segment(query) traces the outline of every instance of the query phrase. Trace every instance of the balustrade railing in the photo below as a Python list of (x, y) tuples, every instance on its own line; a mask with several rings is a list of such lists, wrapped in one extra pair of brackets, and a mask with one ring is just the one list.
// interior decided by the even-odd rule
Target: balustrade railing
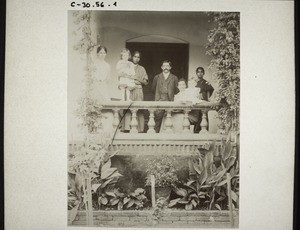
[[(132, 102), (122, 101), (109, 101), (102, 104), (102, 115), (106, 118), (102, 120), (102, 130), (109, 130), (106, 134), (112, 134), (107, 136), (109, 143), (109, 148), (111, 152), (119, 151), (118, 155), (151, 155), (156, 154), (187, 155), (191, 155), (199, 153), (198, 149), (209, 149), (212, 143), (220, 143), (225, 137), (224, 133), (220, 130), (208, 131), (212, 125), (211, 119), (208, 123), (208, 112), (214, 110), (218, 107), (218, 103), (205, 102), (193, 105), (188, 103), (157, 101), (136, 101)], [(190, 123), (190, 112), (201, 111), (202, 119), (200, 125), (202, 130), (198, 133), (194, 133)], [(156, 133), (155, 128), (155, 112), (165, 110), (164, 120), (163, 124), (164, 128), (163, 132)], [(142, 109), (147, 116), (146, 123), (148, 127), (145, 133), (138, 133), (138, 111)], [(130, 114), (130, 118), (128, 122), (130, 123), (130, 129), (129, 133), (125, 133), (121, 132), (121, 120), (125, 113)], [(104, 141), (98, 137), (98, 131), (91, 133), (90, 137), (100, 144)], [(79, 149), (83, 142), (70, 143), (69, 150)], [(180, 113), (181, 122), (172, 118)], [(183, 126), (179, 129), (174, 130), (174, 126), (179, 126)], [(176, 124), (172, 123), (179, 122)]]
[(149, 114), (149, 118), (147, 123), (148, 127), (147, 133), (155, 133), (155, 111), (164, 110), (165, 112), (164, 124), (165, 128), (165, 133), (174, 133), (172, 119), (173, 112), (178, 112), (182, 114), (182, 131), (179, 133), (191, 133), (189, 117), (189, 113), (192, 111), (201, 111), (202, 119), (200, 124), (201, 128), (200, 134), (204, 134), (208, 133), (208, 111), (215, 110), (218, 105), (217, 103), (208, 102), (204, 102), (197, 104), (193, 105), (189, 103), (172, 102), (160, 101), (131, 101), (133, 102), (125, 101), (109, 101), (102, 104), (102, 110), (109, 111), (113, 112), (113, 120), (112, 125), (114, 130), (118, 132), (120, 131), (120, 122), (122, 118), (119, 114), (124, 113), (131, 113), (130, 129), (130, 133), (138, 133), (138, 125), (137, 114), (138, 110), (147, 110)]

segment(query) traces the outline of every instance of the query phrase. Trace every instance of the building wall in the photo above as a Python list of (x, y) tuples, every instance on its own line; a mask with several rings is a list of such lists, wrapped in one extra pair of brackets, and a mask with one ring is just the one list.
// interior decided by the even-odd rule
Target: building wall
[[(149, 228), (153, 227), (172, 228), (185, 228), (183, 229), (192, 228), (238, 228), (239, 224), (239, 212), (235, 210), (233, 213), (233, 223), (230, 223), (230, 216), (229, 211), (225, 210), (224, 211), (194, 210), (190, 211), (169, 209), (167, 213), (163, 211), (157, 217), (153, 214), (153, 210), (124, 210), (120, 211), (116, 210), (111, 210), (107, 211), (103, 210), (93, 212), (93, 222), (94, 226), (105, 227), (130, 227)], [(68, 226), (86, 226), (87, 223), (86, 218), (86, 211), (79, 211), (74, 221), (71, 225), (70, 218), (71, 214), (69, 210), (68, 215)]]
[(117, 75), (115, 69), (116, 64), (119, 59), (119, 55), (122, 48), (124, 48), (127, 40), (141, 36), (150, 35), (161, 35), (179, 39), (186, 41), (190, 45), (189, 54), (189, 77), (195, 76), (195, 69), (199, 66), (203, 66), (206, 71), (205, 79), (211, 82), (213, 86), (217, 86), (212, 76), (212, 72), (208, 68), (211, 58), (206, 53), (207, 36), (213, 25), (208, 22), (208, 16), (204, 13), (194, 12), (184, 13), (176, 12), (178, 13), (148, 12), (107, 12), (100, 12), (95, 16), (98, 27), (99, 38), (98, 42), (108, 48), (107, 62), (111, 64), (112, 72), (111, 79), (116, 85), (117, 79)]

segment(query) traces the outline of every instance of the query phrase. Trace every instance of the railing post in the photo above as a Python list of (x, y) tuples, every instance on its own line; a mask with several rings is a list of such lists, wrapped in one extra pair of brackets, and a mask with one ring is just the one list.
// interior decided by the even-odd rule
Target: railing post
[(201, 132), (201, 134), (203, 133), (207, 133), (208, 131), (207, 126), (208, 128), (207, 114), (208, 110), (207, 109), (203, 109), (201, 110), (202, 114), (202, 120), (200, 124), (201, 128), (200, 134)]
[(119, 117), (119, 109), (114, 109), (113, 112), (114, 116), (113, 123), (113, 127), (115, 131), (116, 129), (118, 133), (119, 132), (119, 128), (118, 130), (119, 126), (119, 122), (120, 124)]
[(165, 120), (166, 133), (171, 133), (173, 132), (172, 127), (171, 112), (171, 110), (167, 110), (166, 113), (167, 111), (166, 122)]
[(154, 127), (155, 125), (154, 115), (154, 111), (153, 109), (149, 109), (149, 114), (150, 112), (149, 117), (148, 126), (149, 128), (147, 132), (148, 133), (155, 133)]
[(138, 129), (137, 128), (138, 124), (137, 117), (137, 109), (131, 109), (132, 115), (132, 119), (130, 125), (131, 126), (130, 133), (138, 133)]
[(183, 127), (183, 133), (190, 133), (190, 129), (189, 126), (190, 128), (190, 123), (188, 118), (188, 114), (190, 110), (184, 110), (184, 114)]

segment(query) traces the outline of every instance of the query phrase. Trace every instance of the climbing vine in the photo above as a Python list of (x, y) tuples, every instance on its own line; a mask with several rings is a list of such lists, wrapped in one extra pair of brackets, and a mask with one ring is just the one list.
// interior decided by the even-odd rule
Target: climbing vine
[[(69, 166), (69, 173), (76, 175), (78, 185), (69, 190), (77, 195), (83, 193), (83, 199), (81, 199), (81, 194), (78, 198), (76, 204), (72, 209), (72, 221), (77, 214), (77, 210), (82, 202), (85, 204), (87, 219), (89, 225), (93, 225), (92, 189), (92, 182), (95, 178), (95, 174), (101, 170), (103, 162), (108, 161), (107, 156), (112, 157), (108, 155), (108, 142), (101, 130), (101, 105), (96, 101), (91, 99), (89, 94), (91, 87), (94, 68), (92, 60), (92, 52), (97, 44), (96, 44), (91, 27), (92, 11), (73, 11), (74, 23), (78, 28), (74, 32), (76, 36), (78, 30), (81, 34), (80, 38), (74, 46), (75, 50), (85, 57), (85, 65), (84, 63), (85, 76), (84, 81), (85, 85), (85, 89), (82, 96), (79, 100), (76, 112), (77, 116), (82, 120), (82, 127), (87, 129), (85, 139), (79, 151), (76, 151), (69, 155), (68, 168)], [(95, 138), (94, 133), (99, 133), (100, 135)], [(74, 197), (69, 195), (69, 199)]]
[(85, 72), (85, 76), (84, 80), (85, 84), (85, 91), (82, 96), (78, 101), (78, 107), (76, 111), (77, 116), (82, 120), (82, 126), (87, 128), (89, 133), (94, 133), (101, 128), (101, 124), (100, 120), (101, 116), (101, 105), (95, 100), (91, 99), (89, 94), (93, 80), (93, 73), (95, 70), (92, 59), (92, 53), (97, 45), (97, 42), (95, 38), (94, 32), (91, 27), (92, 19), (92, 11), (74, 11), (73, 14), (74, 20), (74, 24), (77, 25), (77, 31), (81, 32), (81, 36), (77, 42), (74, 46), (74, 49), (78, 51), (80, 54), (85, 55), (85, 64), (84, 68)]
[(211, 65), (208, 67), (214, 70), (215, 76), (218, 82), (218, 88), (216, 92), (216, 99), (220, 104), (221, 106), (218, 112), (219, 117), (224, 124), (228, 128), (233, 126), (237, 128), (239, 127), (240, 99), (240, 17), (239, 13), (216, 12), (218, 13), (208, 13), (212, 20), (211, 21), (215, 24), (215, 28), (211, 30), (208, 37), (207, 54), (212, 56)]

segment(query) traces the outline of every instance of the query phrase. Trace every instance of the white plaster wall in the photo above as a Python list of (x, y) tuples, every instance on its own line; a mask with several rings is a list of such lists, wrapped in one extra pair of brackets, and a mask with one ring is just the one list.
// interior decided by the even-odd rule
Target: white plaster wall
[[(212, 76), (212, 72), (208, 68), (211, 58), (206, 53), (207, 36), (213, 27), (212, 23), (208, 23), (208, 18), (205, 13), (193, 12), (184, 13), (145, 12), (113, 12), (107, 11), (98, 13), (97, 21), (100, 38), (99, 42), (107, 47), (109, 51), (107, 56), (107, 60), (114, 68), (119, 58), (120, 50), (125, 47), (126, 40), (145, 35), (160, 35), (172, 37), (187, 41), (190, 45), (189, 56), (189, 76), (195, 76), (195, 70), (198, 66), (202, 66), (205, 68), (206, 72), (205, 78), (209, 81), (216, 87), (217, 86)], [(114, 69), (112, 69), (112, 78), (116, 79), (116, 73)]]

